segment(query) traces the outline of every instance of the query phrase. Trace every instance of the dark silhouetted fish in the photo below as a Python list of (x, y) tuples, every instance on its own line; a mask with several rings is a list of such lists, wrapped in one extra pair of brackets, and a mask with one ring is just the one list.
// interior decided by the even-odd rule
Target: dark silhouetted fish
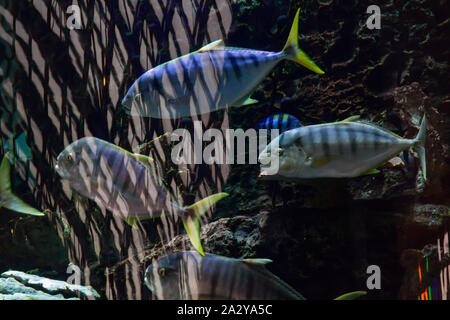
[[(177, 300), (215, 300), (219, 299), (226, 300), (306, 300), (303, 296), (293, 288), (265, 268), (265, 264), (270, 263), (270, 259), (235, 259), (212, 254), (200, 255), (194, 251), (186, 251), (172, 254), (157, 260), (147, 267), (143, 281), (158, 299)], [(339, 296), (336, 300), (352, 300), (364, 295), (366, 291), (356, 291)]]

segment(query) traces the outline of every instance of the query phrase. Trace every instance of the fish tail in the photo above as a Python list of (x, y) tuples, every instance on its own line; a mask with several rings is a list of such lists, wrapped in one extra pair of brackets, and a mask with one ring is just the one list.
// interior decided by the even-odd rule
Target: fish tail
[(299, 15), (300, 9), (298, 9), (295, 17), (290, 31), (289, 36), (283, 49), (283, 51), (286, 55), (286, 58), (299, 64), (316, 73), (321, 74), (325, 74), (306, 54), (306, 53), (301, 50), (298, 45), (298, 25)]
[(205, 255), (201, 244), (200, 235), (200, 226), (199, 217), (203, 216), (215, 203), (229, 195), (226, 193), (216, 193), (201, 200), (189, 206), (184, 208), (186, 213), (186, 214), (182, 216), (183, 223), (190, 240), (195, 249), (202, 255)]
[(1, 206), (6, 208), (20, 213), (38, 216), (43, 216), (44, 214), (36, 209), (30, 206), (23, 201), (12, 193), (11, 186), (10, 174), (9, 151), (4, 156), (0, 166), (0, 202)]
[(427, 123), (425, 113), (421, 121), (420, 128), (420, 129), (415, 139), (414, 138), (415, 143), (414, 144), (413, 149), (418, 155), (420, 160), (423, 177), (425, 181), (427, 180), (426, 161), (426, 153), (425, 149), (426, 135), (426, 127)]

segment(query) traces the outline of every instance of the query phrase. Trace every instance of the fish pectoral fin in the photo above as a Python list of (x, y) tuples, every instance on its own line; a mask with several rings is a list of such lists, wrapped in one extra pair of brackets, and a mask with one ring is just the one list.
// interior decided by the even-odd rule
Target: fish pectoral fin
[(122, 220), (124, 221), (134, 229), (137, 229), (138, 225), (139, 218), (129, 218), (123, 217)]
[(367, 292), (365, 291), (353, 291), (355, 292), (350, 292), (337, 297), (333, 300), (354, 300), (362, 296), (367, 294)]
[(381, 173), (379, 172), (381, 171), (375, 168), (371, 169), (370, 169), (360, 174), (359, 176), (369, 175)]
[(225, 47), (223, 40), (224, 39), (218, 39), (220, 40), (216, 40), (204, 46), (197, 50), (197, 52), (201, 53), (210, 51), (215, 50), (223, 50)]
[(243, 262), (251, 264), (262, 265), (264, 265), (274, 262), (270, 259), (254, 258), (250, 258), (248, 259), (243, 259)]
[(259, 101), (255, 99), (253, 99), (249, 97), (247, 98), (241, 102), (236, 103), (235, 106), (245, 106), (258, 103)]
[(331, 157), (317, 157), (312, 160), (311, 167), (314, 168), (319, 168), (324, 166), (333, 160), (335, 159)]

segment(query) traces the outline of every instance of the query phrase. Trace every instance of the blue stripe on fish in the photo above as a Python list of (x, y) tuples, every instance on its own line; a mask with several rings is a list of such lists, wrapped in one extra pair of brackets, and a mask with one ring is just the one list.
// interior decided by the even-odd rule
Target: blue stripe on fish
[(286, 131), (297, 128), (302, 126), (299, 120), (295, 117), (291, 115), (284, 113), (270, 115), (256, 125), (256, 129), (268, 129), (266, 130), (276, 129), (280, 130), (280, 134)]

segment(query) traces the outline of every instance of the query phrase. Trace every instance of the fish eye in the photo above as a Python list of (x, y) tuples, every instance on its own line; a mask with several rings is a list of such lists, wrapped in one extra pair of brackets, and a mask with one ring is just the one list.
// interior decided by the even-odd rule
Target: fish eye
[(158, 274), (162, 277), (164, 278), (166, 274), (166, 270), (165, 268), (161, 268), (158, 270)]
[(73, 158), (71, 154), (67, 154), (66, 157), (65, 157), (68, 162), (72, 162), (73, 160)]

